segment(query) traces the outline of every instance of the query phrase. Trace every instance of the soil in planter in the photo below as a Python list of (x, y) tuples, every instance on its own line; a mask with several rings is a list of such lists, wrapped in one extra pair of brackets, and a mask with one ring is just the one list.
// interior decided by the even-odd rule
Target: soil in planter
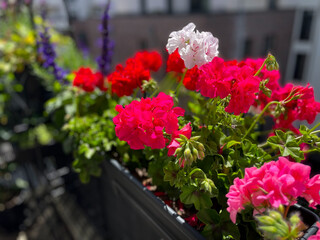
[(205, 225), (205, 224), (199, 221), (196, 215), (197, 211), (196, 210), (193, 206), (188, 207), (182, 203), (179, 199), (172, 198), (168, 196), (168, 194), (162, 191), (159, 191), (156, 186), (152, 184), (152, 178), (148, 177), (148, 175), (146, 169), (142, 169), (136, 168), (134, 172), (132, 173), (142, 184), (144, 186), (151, 192), (156, 196), (159, 198), (166, 204), (170, 207), (180, 216), (192, 227), (196, 230), (200, 232), (202, 231)]

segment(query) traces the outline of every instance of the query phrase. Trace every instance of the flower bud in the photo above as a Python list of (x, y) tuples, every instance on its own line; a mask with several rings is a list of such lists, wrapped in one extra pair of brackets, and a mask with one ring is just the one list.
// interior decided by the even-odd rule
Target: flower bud
[(277, 211), (270, 211), (269, 216), (277, 221), (277, 222), (281, 222), (283, 219), (282, 214)]
[(146, 92), (150, 92), (151, 93), (158, 89), (158, 83), (153, 79), (148, 80), (150, 81), (144, 80), (142, 82), (142, 91)]
[(211, 193), (211, 187), (208, 181), (205, 180), (201, 182), (201, 189), (202, 189), (207, 192)]
[(193, 157), (196, 159), (198, 159), (198, 150), (194, 148), (192, 152), (193, 152)]
[(265, 63), (266, 63), (266, 66), (267, 70), (271, 71), (273, 70), (277, 70), (279, 69), (279, 65), (276, 60), (274, 56), (269, 53)]
[(193, 157), (192, 156), (190, 148), (186, 148), (184, 152), (184, 156), (185, 160), (189, 162)]
[(204, 159), (205, 155), (203, 151), (199, 151), (198, 156), (199, 159), (202, 160)]
[(258, 217), (258, 222), (259, 220), (260, 224), (265, 225), (274, 225), (276, 224), (276, 220), (269, 216), (262, 216)]
[(193, 136), (195, 137), (191, 137), (190, 140), (196, 141), (200, 139), (201, 136)]
[(202, 143), (198, 142), (197, 145), (197, 149), (200, 151), (204, 152), (205, 150), (205, 149)]
[(297, 213), (293, 215), (287, 220), (283, 215), (285, 211), (283, 206), (280, 206), (278, 210), (272, 210), (267, 212), (266, 215), (256, 217), (259, 224), (259, 228), (262, 232), (265, 238), (270, 239), (297, 239), (300, 232), (306, 228), (302, 221), (301, 221)]
[(301, 220), (297, 214), (293, 214), (290, 218), (289, 220), (292, 225), (296, 225), (301, 222)]
[(273, 235), (277, 233), (277, 228), (273, 226), (262, 226), (258, 228), (260, 228), (260, 231), (261, 229), (264, 233), (268, 233), (268, 235)]
[(189, 140), (185, 135), (181, 134), (179, 134), (181, 140), (185, 141), (183, 142), (188, 142)]
[(174, 154), (174, 156), (175, 156), (179, 155), (182, 151), (182, 148), (177, 148)]
[(285, 207), (282, 205), (280, 205), (278, 209), (278, 211), (282, 214), (284, 214), (285, 210)]

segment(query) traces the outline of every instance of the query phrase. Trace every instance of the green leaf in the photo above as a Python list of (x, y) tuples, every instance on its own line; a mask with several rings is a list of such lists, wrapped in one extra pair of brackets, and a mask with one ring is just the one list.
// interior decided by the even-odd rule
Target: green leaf
[(84, 171), (81, 171), (79, 175), (80, 179), (82, 183), (88, 183), (90, 180), (90, 174), (89, 176), (88, 172)]
[(223, 227), (223, 235), (225, 236), (227, 235), (231, 235), (234, 239), (239, 240), (241, 236), (240, 235), (239, 229), (238, 229), (237, 225), (236, 225), (229, 221), (229, 222), (223, 224), (222, 229)]
[(201, 222), (202, 222), (206, 224), (219, 224), (220, 222), (220, 217), (216, 210), (212, 209), (201, 209), (197, 214), (197, 216)]
[(234, 141), (236, 140), (232, 140), (228, 142), (226, 146), (228, 148), (232, 147), (232, 146), (240, 144), (242, 142)]
[(280, 140), (280, 141), (285, 142), (287, 137), (287, 134), (284, 132), (280, 130), (275, 130), (276, 137), (277, 135), (278, 137)]
[(186, 204), (194, 204), (195, 208), (198, 210), (202, 209), (203, 208), (209, 208), (212, 206), (212, 202), (209, 194), (203, 192), (198, 190), (196, 187), (192, 186), (186, 186), (182, 188), (182, 192), (180, 195), (180, 201)]
[(276, 130), (276, 136), (274, 136), (270, 137), (267, 141), (273, 148), (278, 148), (281, 153), (282, 156), (290, 156), (296, 160), (296, 161), (300, 161), (304, 159), (304, 155), (302, 151), (300, 149), (298, 142), (292, 134), (293, 133), (289, 132), (285, 133), (279, 130)]
[(196, 114), (200, 114), (203, 108), (200, 108), (202, 107), (198, 104), (192, 102), (188, 102), (188, 106), (192, 113)]
[(164, 181), (168, 181), (172, 187), (174, 185), (176, 181), (177, 175), (180, 169), (179, 165), (174, 163), (175, 162), (170, 162), (163, 168), (164, 174)]
[(281, 145), (281, 141), (278, 136), (271, 136), (273, 137), (269, 137), (267, 141), (271, 146), (278, 148), (282, 148), (283, 146)]
[(304, 125), (300, 125), (300, 129), (299, 130), (301, 134), (305, 135), (309, 133), (309, 128)]
[(294, 158), (295, 160), (299, 161), (304, 160), (304, 155), (302, 151), (301, 152), (300, 147), (296, 147), (292, 146), (294, 147), (285, 147), (282, 153), (283, 156), (290, 156)]

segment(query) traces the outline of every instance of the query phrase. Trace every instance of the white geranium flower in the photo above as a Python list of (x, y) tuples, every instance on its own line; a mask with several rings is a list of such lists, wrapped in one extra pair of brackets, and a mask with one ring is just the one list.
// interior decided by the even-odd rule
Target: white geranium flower
[(185, 48), (188, 44), (189, 43), (191, 38), (193, 38), (195, 26), (195, 24), (191, 23), (189, 23), (189, 24), (179, 31), (175, 31), (170, 34), (169, 37), (168, 42), (166, 46), (167, 49), (170, 55), (172, 53), (178, 48), (179, 49)]
[(179, 31), (172, 32), (169, 36), (168, 43), (166, 47), (169, 53), (169, 54), (173, 53), (177, 48), (181, 57), (184, 61), (186, 68), (191, 69), (196, 65), (199, 67), (211, 61), (214, 57), (218, 55), (218, 39), (213, 36), (210, 32), (204, 32), (194, 31), (195, 27), (196, 27), (194, 23), (190, 23)]

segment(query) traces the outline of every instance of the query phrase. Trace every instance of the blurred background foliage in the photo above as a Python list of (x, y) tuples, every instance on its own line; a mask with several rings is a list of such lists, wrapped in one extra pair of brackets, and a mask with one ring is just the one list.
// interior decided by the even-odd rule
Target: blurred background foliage
[(33, 147), (37, 144), (44, 145), (51, 142), (59, 135), (59, 131), (50, 126), (51, 122), (48, 116), (43, 114), (45, 102), (61, 90), (61, 84), (57, 81), (51, 73), (42, 67), (43, 61), (37, 52), (38, 36), (38, 32), (45, 28), (49, 28), (49, 35), (57, 56), (56, 61), (59, 66), (67, 71), (72, 79), (72, 72), (84, 65), (94, 67), (95, 63), (88, 58), (84, 58), (82, 54), (78, 49), (73, 39), (56, 31), (44, 20), (40, 16), (36, 16), (32, 23), (27, 6), (20, 6), (19, 9), (8, 10), (1, 16), (0, 27), (0, 125), (0, 141), (10, 141), (15, 143), (22, 148), (29, 148)]

